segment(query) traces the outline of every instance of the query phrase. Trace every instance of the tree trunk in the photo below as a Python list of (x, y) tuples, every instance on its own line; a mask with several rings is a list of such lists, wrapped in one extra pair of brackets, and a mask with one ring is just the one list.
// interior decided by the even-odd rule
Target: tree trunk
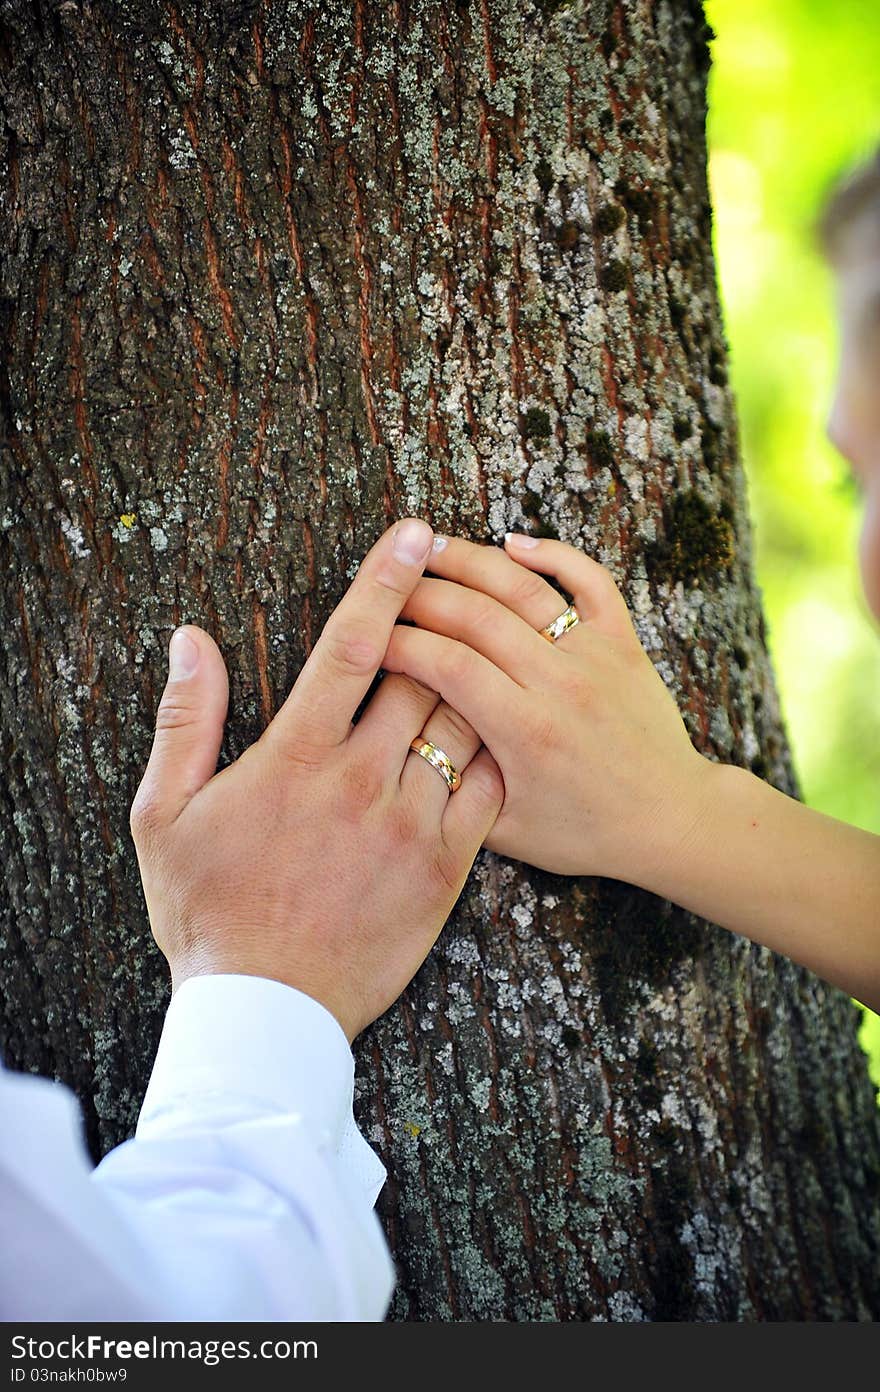
[[(606, 561), (621, 582), (648, 651), (677, 698), (697, 747), (798, 794), (765, 647), (711, 249), (704, 131), (707, 28), (696, 0), (398, 0), (177, 1), (5, 0), (3, 7), (2, 399), (5, 419), (0, 524), (5, 667), (0, 728), (6, 779), (0, 795), (5, 867), (3, 1052), (12, 1065), (54, 1073), (79, 1091), (96, 1154), (131, 1133), (167, 1002), (167, 971), (151, 943), (127, 817), (147, 757), (172, 627), (194, 621), (214, 634), (231, 669), (231, 711), (221, 764), (237, 757), (272, 717), (364, 552), (391, 518), (415, 511), (442, 529), (496, 544), (510, 526), (561, 536)], [(394, 1318), (475, 1320), (863, 1318), (880, 1315), (877, 1115), (849, 1000), (803, 971), (648, 894), (614, 881), (554, 878), (483, 852), (441, 941), (404, 998), (358, 1041), (358, 1119), (390, 1169), (380, 1208), (399, 1269)]]

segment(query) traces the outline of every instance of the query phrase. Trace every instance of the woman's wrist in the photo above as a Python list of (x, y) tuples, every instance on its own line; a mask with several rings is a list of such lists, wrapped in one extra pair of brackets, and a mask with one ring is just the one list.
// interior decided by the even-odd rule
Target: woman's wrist
[(622, 866), (617, 877), (674, 902), (683, 902), (692, 879), (695, 862), (702, 863), (709, 852), (715, 833), (713, 829), (727, 792), (727, 779), (730, 773), (743, 772), (731, 766), (717, 763), (693, 749), (693, 758), (684, 762), (649, 816), (638, 846), (633, 846), (630, 863)]
[(793, 959), (876, 1010), (880, 1001), (880, 838), (812, 809), (741, 767), (704, 760), (676, 812), (670, 810), (668, 832), (655, 837), (657, 853), (634, 882), (704, 918)]

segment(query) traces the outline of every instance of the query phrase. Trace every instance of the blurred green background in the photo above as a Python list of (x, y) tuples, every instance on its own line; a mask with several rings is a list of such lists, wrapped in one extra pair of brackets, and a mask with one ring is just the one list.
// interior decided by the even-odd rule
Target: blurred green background
[[(860, 507), (845, 464), (825, 440), (824, 425), (832, 394), (836, 351), (832, 278), (814, 245), (813, 224), (826, 194), (838, 175), (872, 153), (880, 140), (880, 8), (871, 0), (706, 0), (706, 14), (716, 34), (709, 97), (710, 179), (715, 213), (715, 244), (755, 535), (756, 563), (784, 714), (805, 801), (823, 811), (880, 834), (880, 632), (861, 594), (856, 553)], [(880, 1018), (866, 1011), (861, 1037), (880, 1087)]]

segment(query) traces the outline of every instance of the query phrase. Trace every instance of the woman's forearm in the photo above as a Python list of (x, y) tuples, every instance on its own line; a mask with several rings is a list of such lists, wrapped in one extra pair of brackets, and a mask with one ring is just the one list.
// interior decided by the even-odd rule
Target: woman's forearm
[(880, 1007), (880, 838), (804, 806), (742, 768), (706, 761), (705, 780), (669, 837), (660, 837), (665, 851), (637, 881), (646, 888), (707, 919), (793, 958), (877, 1011)]

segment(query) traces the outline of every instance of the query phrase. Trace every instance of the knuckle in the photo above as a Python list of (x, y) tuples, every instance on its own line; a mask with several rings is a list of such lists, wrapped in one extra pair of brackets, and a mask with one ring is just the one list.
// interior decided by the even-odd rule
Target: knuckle
[(470, 623), (472, 630), (477, 631), (492, 627), (497, 621), (498, 605), (486, 596), (474, 597), (471, 602)]
[(557, 738), (557, 730), (556, 721), (550, 707), (543, 703), (539, 703), (529, 712), (524, 721), (528, 742), (532, 749), (547, 752), (555, 747)]
[(143, 781), (137, 791), (129, 810), (129, 827), (135, 841), (145, 841), (155, 836), (162, 824), (162, 809), (157, 790), (151, 782)]
[(331, 661), (341, 674), (348, 676), (361, 676), (378, 667), (382, 655), (378, 652), (375, 644), (366, 637), (362, 628), (348, 623), (329, 628), (326, 632), (327, 649)]
[(487, 807), (496, 806), (500, 808), (505, 796), (505, 788), (501, 772), (495, 761), (483, 760), (471, 767), (467, 774), (471, 797), (475, 796)]
[(339, 778), (338, 787), (342, 810), (349, 818), (360, 819), (370, 812), (381, 799), (384, 789), (384, 782), (377, 764), (365, 759), (350, 760), (344, 767)]
[(523, 570), (513, 580), (511, 586), (510, 597), (514, 605), (528, 606), (543, 597), (547, 582), (531, 571)]
[(312, 738), (310, 721), (306, 718), (301, 721), (298, 730), (288, 739), (281, 738), (271, 724), (263, 732), (253, 749), (261, 745), (275, 756), (275, 751), (280, 750), (281, 756), (288, 768), (295, 773), (305, 775), (317, 775), (323, 772), (327, 766), (328, 750), (326, 742), (322, 744), (317, 737)]
[(437, 693), (414, 678), (404, 674), (392, 673), (385, 676), (383, 680), (383, 687), (394, 694), (395, 702), (399, 699), (402, 707), (417, 712), (424, 712), (428, 701), (437, 700)]
[(439, 665), (443, 677), (451, 686), (458, 687), (467, 681), (473, 670), (473, 661), (470, 651), (465, 645), (453, 642), (444, 652)]
[(404, 598), (409, 596), (413, 588), (410, 579), (405, 580), (391, 569), (379, 569), (372, 578), (372, 584), (377, 590), (390, 593), (399, 598)]
[(424, 833), (417, 809), (409, 807), (403, 803), (398, 803), (389, 810), (385, 831), (390, 844), (398, 851), (414, 847), (422, 842)]
[(448, 744), (467, 747), (475, 742), (480, 743), (470, 723), (452, 707), (445, 704), (435, 714), (438, 722), (436, 743), (446, 750)]
[(191, 703), (183, 699), (176, 693), (167, 688), (162, 696), (157, 710), (155, 724), (157, 730), (171, 730), (183, 728), (193, 723), (198, 717), (198, 712)]

